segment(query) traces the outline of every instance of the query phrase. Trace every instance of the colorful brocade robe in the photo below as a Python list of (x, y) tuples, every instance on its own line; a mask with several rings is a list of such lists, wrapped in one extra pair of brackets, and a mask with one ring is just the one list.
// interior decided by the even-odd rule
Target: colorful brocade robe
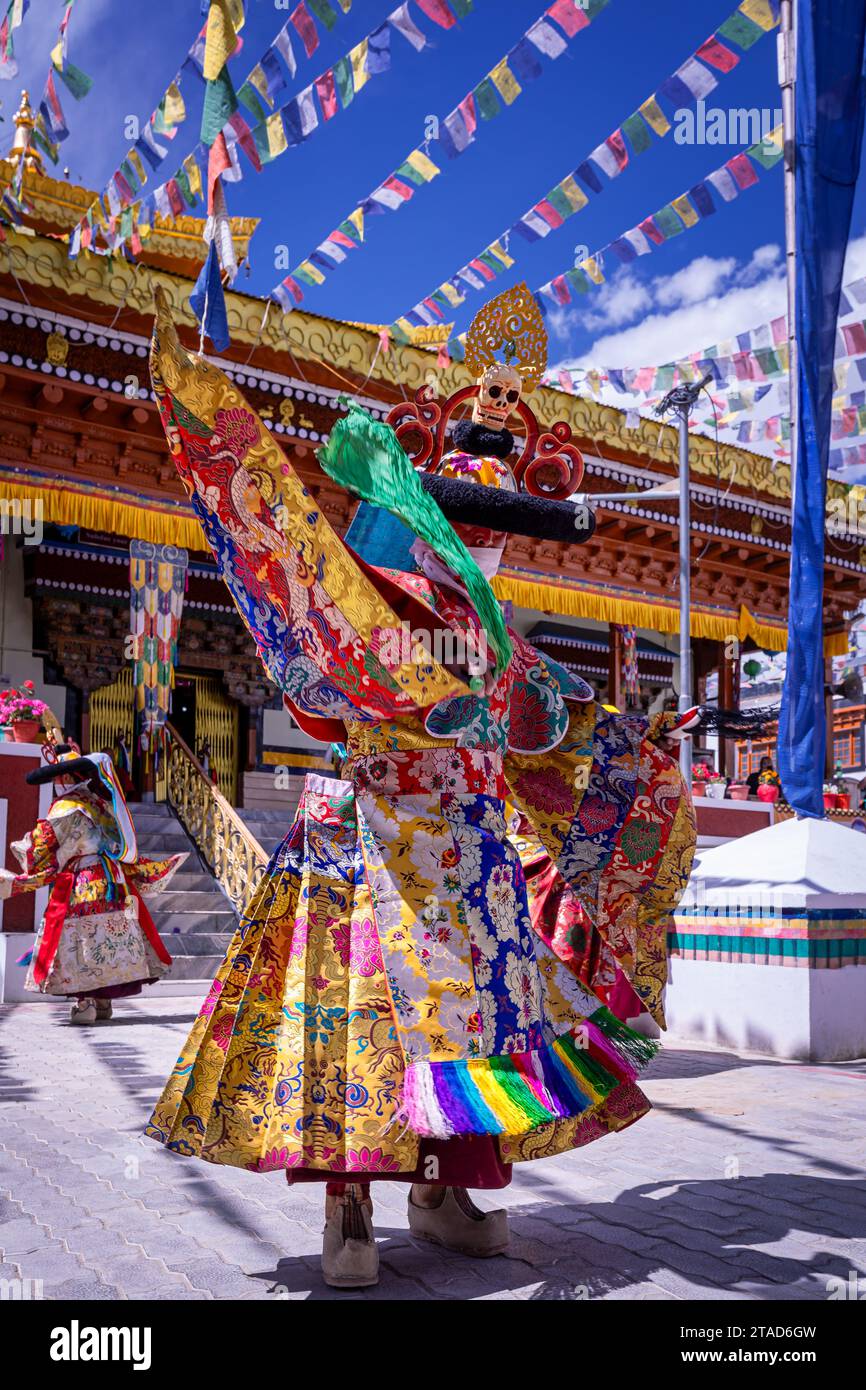
[(142, 898), (164, 890), (187, 857), (184, 852), (162, 861), (140, 858), (133, 864), (120, 864), (110, 856), (117, 843), (117, 826), (105, 802), (83, 785), (66, 790), (53, 802), (48, 813), (23, 840), (10, 846), (22, 868), (20, 875), (3, 874), (3, 895), (17, 895), (48, 887), (51, 893), (36, 938), (24, 988), (46, 994), (72, 996), (161, 978), (172, 961), (158, 935)]
[(270, 676), (302, 726), (347, 747), (339, 781), (310, 775), (294, 822), (252, 900), (147, 1129), (174, 1151), (257, 1170), (302, 1168), (342, 1174), (414, 1170), (423, 1139), (495, 1135), (505, 1162), (559, 1152), (630, 1124), (649, 1108), (635, 1078), (654, 1047), (618, 1022), (582, 979), (562, 942), (534, 927), (520, 854), (509, 836), (510, 806), (516, 807), (647, 1006), (658, 1012), (669, 919), (688, 878), (694, 841), (691, 805), (675, 761), (649, 738), (648, 720), (607, 714), (587, 686), (512, 634), (514, 657), (483, 696), (429, 654), (458, 639), (476, 650), (484, 636), (463, 592), (427, 578), (365, 567), (343, 544), (233, 383), (208, 363), (188, 358), (161, 312), (152, 355), (153, 380), (169, 445), (218, 563)]

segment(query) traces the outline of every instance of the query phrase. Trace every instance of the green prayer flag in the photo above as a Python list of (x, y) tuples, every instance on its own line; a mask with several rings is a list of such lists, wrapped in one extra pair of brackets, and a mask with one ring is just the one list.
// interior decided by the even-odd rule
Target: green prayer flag
[(272, 161), (273, 157), (271, 153), (267, 129), (263, 122), (252, 129), (252, 136), (261, 161), (263, 165)]
[(762, 37), (765, 31), (761, 27), (737, 9), (717, 30), (716, 36), (724, 37), (745, 50), (749, 48)]
[(423, 186), (427, 181), (416, 168), (415, 168), (407, 161), (400, 165), (395, 172), (397, 176), (417, 186)]
[(255, 116), (257, 124), (263, 123), (271, 113), (266, 110), (257, 92), (248, 80), (238, 91), (238, 98)]
[(473, 8), (473, 0), (450, 0), (450, 7), (458, 18), (464, 18), (472, 12)]
[(590, 287), (591, 282), (585, 272), (578, 267), (575, 267), (565, 272), (565, 277), (571, 286), (580, 293), (587, 293)]
[(767, 138), (748, 148), (746, 154), (765, 169), (771, 169), (783, 158), (784, 148), (782, 140), (776, 142)]
[(338, 94), (343, 108), (347, 107), (353, 99), (354, 93), (354, 83), (352, 66), (348, 57), (344, 56), (333, 65), (333, 74)]
[(645, 151), (652, 143), (649, 127), (640, 113), (636, 112), (621, 124), (621, 130), (628, 138), (635, 153), (639, 154)]
[(486, 265), (495, 274), (500, 274), (506, 268), (501, 261), (488, 251), (484, 251), (476, 258), (482, 263)]
[(495, 88), (490, 79), (486, 77), (476, 87), (473, 92), (478, 112), (483, 119), (489, 120), (498, 115), (501, 108), (499, 98)]
[(572, 204), (561, 188), (556, 187), (546, 195), (546, 199), (564, 219), (569, 218), (575, 210)]
[(120, 220), (119, 232), (122, 240), (126, 240), (132, 235), (133, 229), (133, 208), (130, 206), (123, 210)]
[(137, 192), (141, 186), (141, 182), (136, 173), (128, 158), (123, 160), (119, 168), (119, 172), (123, 175), (133, 192)]
[(207, 82), (202, 113), (201, 140), (208, 147), (212, 145), (219, 134), (239, 105), (228, 68), (227, 63), (221, 70), (217, 78)]
[(188, 176), (182, 168), (179, 168), (175, 174), (175, 180), (188, 207), (193, 208), (197, 201), (195, 196), (192, 192)]
[(672, 238), (685, 230), (683, 221), (671, 206), (667, 205), (659, 211), (654, 214), (653, 220), (658, 229), (666, 239)]
[(608, 4), (610, 0), (579, 0), (579, 7), (586, 15), (588, 20), (592, 21)]
[(339, 224), (337, 229), (345, 235), (357, 243), (360, 242), (357, 226), (349, 220), (345, 220)]
[(328, 0), (308, 0), (309, 8), (323, 24), (328, 31), (332, 30), (337, 21), (337, 17)]
[(61, 68), (57, 70), (60, 77), (75, 99), (80, 100), (88, 94), (92, 86), (92, 79), (78, 67), (66, 60)]

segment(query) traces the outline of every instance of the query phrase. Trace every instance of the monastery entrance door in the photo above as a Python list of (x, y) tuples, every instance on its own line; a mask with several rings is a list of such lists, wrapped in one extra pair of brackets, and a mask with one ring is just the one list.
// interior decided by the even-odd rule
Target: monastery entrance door
[(232, 805), (236, 804), (237, 792), (239, 712), (237, 704), (227, 696), (218, 676), (177, 671), (169, 720), (196, 756), (206, 753), (210, 773), (215, 778), (219, 789)]

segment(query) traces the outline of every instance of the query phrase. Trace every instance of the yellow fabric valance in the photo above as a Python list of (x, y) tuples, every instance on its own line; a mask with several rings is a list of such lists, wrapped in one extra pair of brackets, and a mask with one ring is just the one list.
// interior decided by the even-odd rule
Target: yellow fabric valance
[[(641, 601), (573, 586), (558, 585), (541, 579), (533, 580), (502, 573), (493, 578), (492, 587), (500, 600), (509, 600), (520, 606), (565, 616), (640, 627), (664, 634), (679, 632), (679, 607)], [(742, 641), (749, 637), (764, 651), (783, 651), (787, 645), (787, 627), (760, 622), (745, 606), (741, 606), (738, 616), (708, 613), (692, 608), (690, 628), (692, 637), (723, 641), (735, 637)], [(844, 655), (848, 648), (848, 635), (844, 631), (830, 634), (824, 638), (824, 656)]]
[(108, 495), (102, 490), (79, 490), (67, 479), (60, 479), (57, 484), (20, 481), (0, 477), (0, 500), (42, 503), (42, 521), (59, 525), (70, 525), (109, 532), (118, 536), (146, 540), (161, 544), (171, 544), (195, 551), (207, 550), (207, 543), (200, 525), (195, 516), (163, 509), (152, 499), (144, 499), (139, 503), (123, 501)]

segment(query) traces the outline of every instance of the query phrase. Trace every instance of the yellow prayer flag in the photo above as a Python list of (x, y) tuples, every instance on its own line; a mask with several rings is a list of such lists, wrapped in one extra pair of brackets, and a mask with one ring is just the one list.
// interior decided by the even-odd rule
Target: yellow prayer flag
[(182, 166), (187, 176), (191, 192), (195, 195), (200, 196), (203, 192), (200, 168), (194, 156), (191, 153), (183, 162)]
[(50, 51), (50, 61), (57, 71), (62, 71), (63, 64), (62, 41), (56, 44), (55, 48)]
[(507, 58), (503, 58), (488, 75), (505, 103), (509, 106), (519, 96), (522, 90), (508, 65)]
[(581, 187), (579, 186), (573, 176), (570, 175), (558, 186), (568, 201), (573, 210), (576, 211), (587, 205), (588, 198)]
[(671, 202), (671, 205), (681, 218), (687, 228), (696, 224), (699, 219), (698, 214), (687, 195), (684, 194)]
[(395, 326), (399, 327), (407, 336), (410, 340), (413, 337), (415, 330), (412, 324), (405, 318), (403, 317), (396, 319)]
[(178, 125), (185, 119), (186, 109), (182, 94), (177, 84), (173, 82), (167, 90), (164, 101), (163, 112), (163, 118), (166, 126), (171, 127)]
[(137, 150), (131, 148), (127, 157), (137, 176), (140, 184), (144, 184), (147, 180), (147, 174), (145, 170), (140, 156)]
[(584, 270), (591, 280), (596, 284), (600, 284), (604, 282), (604, 277), (600, 267), (597, 261), (594, 257), (590, 257), (580, 262), (580, 268)]
[(268, 92), (267, 78), (261, 64), (257, 64), (250, 74), (248, 80), (263, 99), (267, 102), (268, 106), (273, 106), (273, 101)]
[(670, 124), (661, 108), (653, 96), (651, 97), (639, 107), (640, 112), (656, 134), (663, 137), (670, 129)]
[(348, 53), (352, 68), (355, 93), (359, 92), (369, 79), (367, 68), (368, 39), (366, 38)]
[(743, 0), (738, 8), (745, 16), (760, 26), (763, 30), (768, 31), (775, 27), (778, 21), (769, 0)]
[(514, 264), (513, 260), (503, 248), (500, 241), (497, 240), (489, 246), (488, 250), (500, 260), (506, 268), (510, 268)]
[(318, 285), (323, 283), (325, 279), (324, 275), (312, 262), (305, 260), (300, 264), (299, 269), (309, 276)]
[(364, 217), (362, 209), (359, 207), (351, 214), (347, 220), (352, 223), (358, 233), (359, 239), (362, 243), (364, 240)]
[[(211, 0), (207, 26), (203, 67), (203, 74), (206, 80), (214, 81), (237, 46), (237, 31), (243, 24), (243, 9), (237, 0)], [(236, 12), (240, 8), (240, 24), (235, 24)]]
[(416, 148), (408, 157), (406, 161), (410, 166), (418, 172), (420, 176), (429, 181), (440, 173), (439, 167), (434, 164), (422, 150)]
[(107, 230), (108, 224), (104, 212), (101, 199), (97, 198), (91, 206), (90, 211), (94, 219), (102, 228)]
[(452, 307), (458, 307), (464, 302), (465, 296), (462, 296), (450, 282), (446, 282), (439, 286), (439, 290), (447, 299)]
[(283, 153), (287, 147), (287, 142), (283, 120), (282, 113), (278, 110), (265, 122), (269, 151), (273, 158)]

